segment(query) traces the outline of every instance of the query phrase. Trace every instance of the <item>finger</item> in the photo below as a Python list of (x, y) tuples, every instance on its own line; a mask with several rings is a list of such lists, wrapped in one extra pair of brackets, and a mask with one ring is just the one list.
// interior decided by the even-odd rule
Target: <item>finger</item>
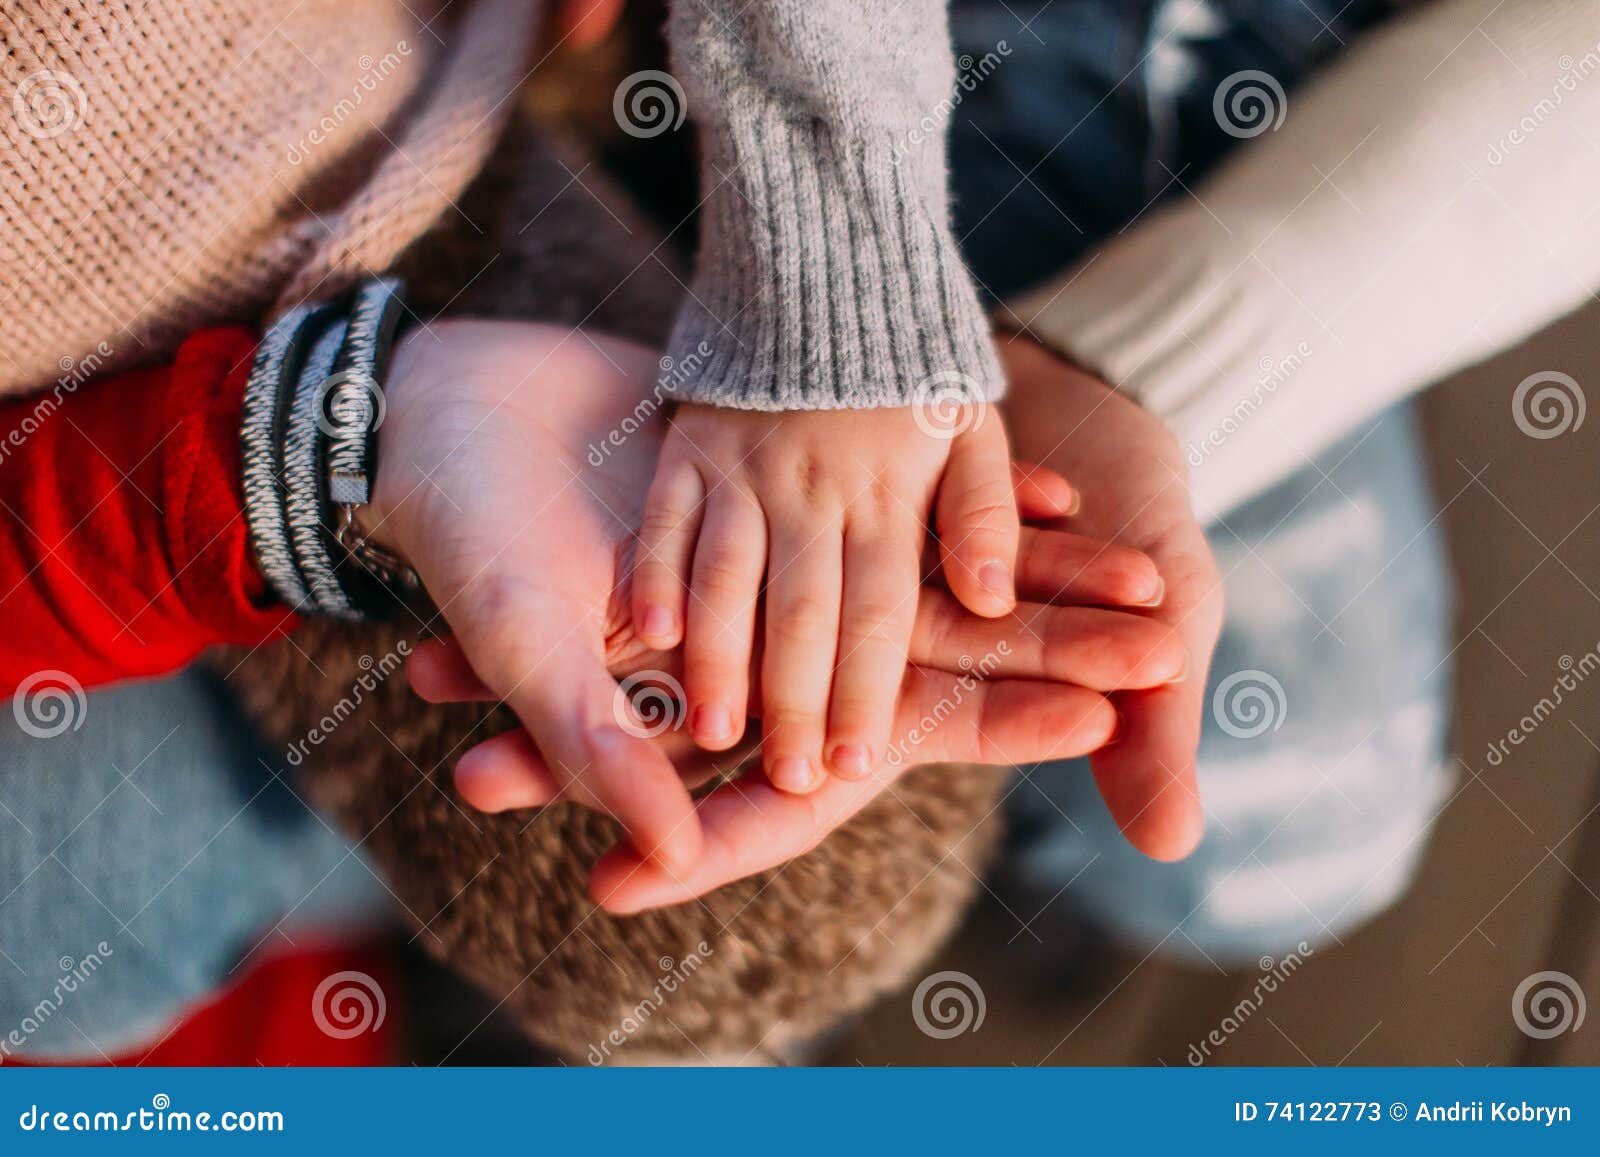
[(698, 743), (711, 750), (722, 750), (735, 743), (743, 732), (747, 708), (749, 675), (760, 589), (766, 563), (766, 522), (752, 494), (727, 485), (710, 494), (693, 564), (692, 592), (687, 611), (684, 664), (691, 734)]
[(1014, 572), (1020, 528), (1004, 431), (997, 420), (980, 423), (954, 439), (935, 505), (935, 523), (941, 550), (942, 568), (952, 591), (965, 607), (977, 614), (993, 617), (1009, 612), (1016, 603)]
[(1177, 630), (1149, 617), (1093, 607), (1055, 607), (1029, 603), (1004, 619), (984, 620), (964, 612), (946, 592), (924, 589), (918, 608), (909, 659), (917, 666), (952, 671), (974, 671), (986, 678), (1045, 678), (1102, 691), (1154, 687), (1182, 679), (1187, 665), (1187, 651)]
[(604, 666), (598, 630), (588, 630), (582, 610), (547, 595), (524, 576), (494, 575), (481, 589), (471, 584), (449, 601), (457, 620), (454, 624), (466, 655), (487, 684), (499, 692), (532, 735), (534, 743), (560, 784), (568, 788), (581, 780), (602, 808), (622, 825), (641, 853), (680, 870), (693, 863), (700, 851), (700, 833), (690, 797), (669, 760), (641, 736), (628, 711), (626, 698)]
[(656, 650), (670, 650), (682, 642), (685, 604), (694, 550), (703, 515), (705, 492), (702, 476), (692, 464), (682, 461), (663, 465), (653, 480), (641, 521), (632, 580), (632, 617), (641, 640)]
[(1081, 496), (1064, 477), (1049, 467), (1013, 459), (1012, 466), (1013, 489), (1020, 516), (1024, 519), (1043, 519), (1074, 516), (1081, 508)]
[(848, 531), (844, 544), (843, 589), (837, 659), (828, 711), (827, 770), (856, 780), (870, 774), (885, 750), (904, 673), (919, 596), (918, 584), (920, 524)]
[(407, 677), (413, 692), (428, 703), (496, 701), (499, 697), (475, 674), (456, 640), (450, 638), (424, 640), (416, 646), (406, 664)]
[[(977, 759), (996, 763), (1028, 763), (1079, 756), (1105, 743), (1117, 727), (1116, 712), (1103, 697), (1080, 688), (1024, 681), (981, 684), (953, 704), (950, 675), (909, 670), (897, 715), (899, 765), (882, 767), (867, 780), (856, 782), (830, 777), (818, 791), (804, 797), (783, 793), (755, 779), (721, 787), (699, 803), (706, 839), (704, 856), (691, 871), (674, 876), (625, 847), (615, 848), (599, 861), (590, 879), (590, 895), (609, 912), (627, 914), (686, 901), (806, 853), (874, 798), (886, 783), (913, 762)], [(924, 736), (915, 721), (943, 710), (942, 723)]]
[[(458, 792), (468, 804), (481, 811), (493, 813), (521, 808), (546, 806), (563, 796), (563, 786), (539, 754), (527, 732), (518, 727), (478, 744), (461, 757), (454, 770), (454, 782)], [(574, 787), (568, 798), (595, 807), (599, 802), (579, 784)]]
[(788, 516), (773, 525), (769, 576), (765, 593), (765, 643), (761, 666), (763, 742), (763, 763), (771, 783), (785, 791), (803, 793), (817, 789), (823, 780), (823, 754), (829, 693), (839, 641), (840, 609), (843, 582), (842, 531), (837, 518), (823, 525)]
[(1161, 603), (1165, 587), (1158, 569), (1150, 558), (1138, 550), (1062, 531), (1023, 527), (1017, 559), (1017, 583), (1019, 595), (1037, 602), (1070, 602), (1117, 606), (1153, 607)]
[(1196, 782), (1195, 754), (1199, 740), (1204, 696), (1194, 688), (1205, 681), (1201, 677), (1190, 683), (1116, 696), (1125, 726), (1117, 742), (1091, 756), (1091, 768), (1100, 794), (1125, 837), (1137, 849), (1158, 861), (1181, 860), (1196, 848), (1204, 833), (1204, 818)]

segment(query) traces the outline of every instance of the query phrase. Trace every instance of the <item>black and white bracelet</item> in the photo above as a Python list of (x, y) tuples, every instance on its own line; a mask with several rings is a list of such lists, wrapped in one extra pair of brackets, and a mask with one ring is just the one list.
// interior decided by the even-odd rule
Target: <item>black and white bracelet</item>
[(299, 612), (354, 621), (392, 616), (416, 593), (416, 574), (400, 560), (364, 540), (356, 528), (356, 509), (369, 501), (376, 461), (376, 433), (385, 413), (381, 384), (404, 311), (398, 283), (390, 279), (365, 283), (338, 301), (290, 310), (272, 324), (260, 345), (246, 390), (241, 438), (245, 511), (254, 550), (266, 580), (277, 597)]

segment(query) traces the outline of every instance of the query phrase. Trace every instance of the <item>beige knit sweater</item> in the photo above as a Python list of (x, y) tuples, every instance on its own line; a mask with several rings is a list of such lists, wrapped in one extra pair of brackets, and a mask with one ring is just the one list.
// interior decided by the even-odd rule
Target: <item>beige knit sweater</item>
[[(1600, 292), (1600, 0), (1432, 0), (1358, 40), (1330, 69), (1288, 96), (1280, 123), (1238, 147), (1225, 164), (1047, 285), (1012, 302), (1016, 323), (1098, 372), (1164, 419), (1185, 446), (1200, 516), (1217, 518), (1298, 468), (1356, 425), (1404, 396), (1521, 340)], [(1554, 379), (1517, 394), (1518, 382), (1506, 382), (1507, 409), (1484, 416), (1551, 433), (1578, 419), (1583, 389)]]
[(440, 16), (438, 0), (301, 0), (293, 4), (203, 0), (25, 0), (0, 6), (0, 392), (19, 393), (51, 381), (96, 347), (112, 352), (96, 361), (99, 370), (159, 357), (195, 326), (258, 316), (277, 300), (334, 288), (389, 265), (400, 251), (448, 211), (486, 160), (526, 67), (541, 6), (536, 0), (477, 0)]
[[(462, 212), (457, 201), (487, 159), (530, 71), (540, 0), (434, 0), (328, 0), (12, 0), (0, 7), (0, 94), (11, 97), (0, 186), (0, 392), (40, 387), (89, 350), (108, 348), (97, 369), (161, 355), (194, 326), (253, 316), (383, 271), (432, 224)], [(679, 396), (713, 404), (772, 410), (909, 404), (922, 388), (954, 379), (987, 398), (1002, 385), (989, 327), (949, 229), (943, 127), (922, 128), (955, 85), (945, 0), (905, 0), (863, 7), (850, 0), (678, 0), (668, 30), (677, 77), (641, 71), (616, 93), (618, 124), (648, 136), (694, 116), (702, 133), (702, 241), (684, 315), (668, 352), (694, 371), (678, 386)]]

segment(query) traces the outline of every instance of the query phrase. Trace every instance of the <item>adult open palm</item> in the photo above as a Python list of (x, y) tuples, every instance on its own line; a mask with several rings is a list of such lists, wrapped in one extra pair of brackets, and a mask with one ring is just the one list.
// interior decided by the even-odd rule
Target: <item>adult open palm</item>
[(1203, 834), (1203, 814), (1196, 786), (1195, 761), (1205, 706), (1206, 676), (1223, 620), (1223, 588), (1203, 532), (1191, 511), (1186, 465), (1178, 443), (1155, 416), (1026, 336), (1016, 336), (1001, 345), (1010, 383), (1005, 409), (1016, 455), (1040, 462), (1069, 477), (1082, 496), (1082, 509), (1060, 525), (1142, 551), (1154, 561), (1165, 583), (1162, 601), (1147, 613), (1179, 632), (1190, 658), (1185, 679), (1155, 689), (1119, 692), (1112, 697), (1124, 724), (1117, 742), (1090, 756), (1097, 787), (1120, 828), (1135, 848), (1159, 860), (1179, 859), (1191, 852)]

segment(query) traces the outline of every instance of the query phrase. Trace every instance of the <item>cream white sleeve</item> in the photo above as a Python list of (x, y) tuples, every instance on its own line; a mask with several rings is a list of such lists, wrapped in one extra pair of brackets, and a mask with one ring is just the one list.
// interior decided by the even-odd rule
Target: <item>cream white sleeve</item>
[(1193, 469), (1196, 508), (1204, 519), (1218, 516), (1290, 473), (1357, 424), (1401, 397), (1505, 348), (1587, 301), (1600, 289), (1600, 4), (1593, 0), (1439, 0), (1372, 31), (1340, 60), (1282, 102), (1282, 123), (1247, 141), (1192, 193), (1156, 209), (1056, 281), (1009, 303), (1012, 319), (1124, 390), (1166, 421), (1184, 445)]

